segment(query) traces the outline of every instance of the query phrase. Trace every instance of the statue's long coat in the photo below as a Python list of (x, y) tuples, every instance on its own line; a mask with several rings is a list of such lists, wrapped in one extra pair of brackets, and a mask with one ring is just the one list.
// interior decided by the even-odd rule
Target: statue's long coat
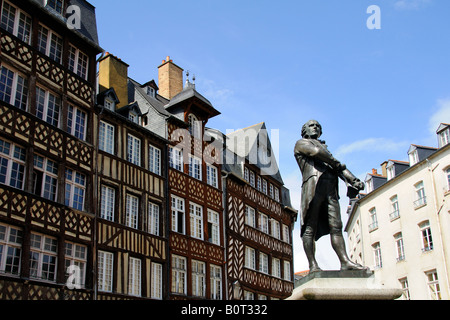
[[(332, 170), (330, 164), (336, 161), (324, 144), (317, 140), (309, 139), (302, 139), (297, 142), (294, 151), (295, 157), (302, 173), (303, 178), (301, 204), (301, 221), (302, 229), (301, 234), (303, 237), (305, 223), (308, 218), (308, 211), (310, 204), (314, 197), (318, 182), (323, 173), (327, 170)], [(327, 210), (324, 210), (324, 214), (320, 214), (316, 235), (316, 240), (320, 239), (321, 237), (330, 233), (327, 212)], [(319, 154), (315, 156), (311, 155), (311, 150), (318, 149), (320, 150)], [(336, 195), (338, 195), (338, 180), (336, 177)]]

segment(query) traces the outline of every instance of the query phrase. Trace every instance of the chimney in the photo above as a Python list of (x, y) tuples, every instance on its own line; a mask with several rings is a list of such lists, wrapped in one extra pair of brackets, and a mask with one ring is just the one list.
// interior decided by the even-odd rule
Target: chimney
[(128, 105), (128, 69), (129, 65), (124, 62), (120, 59), (113, 55), (107, 52), (104, 57), (100, 59), (99, 64), (99, 92), (114, 88), (115, 91), (119, 100), (119, 104), (115, 107), (117, 108)]
[(384, 161), (381, 165), (382, 171), (382, 175), (383, 177), (387, 177), (387, 167), (388, 161)]
[(183, 90), (183, 69), (173, 63), (173, 62), (168, 55), (165, 61), (164, 59), (161, 64), (158, 68), (158, 80), (159, 94), (165, 98), (171, 100), (172, 98)]

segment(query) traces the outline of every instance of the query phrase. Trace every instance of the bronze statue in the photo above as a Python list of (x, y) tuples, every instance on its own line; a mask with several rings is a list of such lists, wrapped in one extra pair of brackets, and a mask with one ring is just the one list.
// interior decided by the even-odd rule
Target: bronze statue
[(353, 199), (364, 187), (364, 183), (358, 179), (328, 151), (324, 141), (318, 140), (322, 134), (322, 127), (316, 120), (310, 120), (302, 127), (302, 139), (296, 143), (294, 154), (303, 176), (301, 207), (302, 226), (301, 235), (305, 252), (309, 262), (310, 272), (316, 272), (321, 270), (315, 258), (315, 242), (323, 236), (330, 234), (332, 246), (340, 261), (342, 270), (364, 270), (364, 267), (351, 261), (348, 257), (342, 232), (343, 224), (341, 219), (338, 190), (339, 177), (347, 183), (349, 190), (348, 196)]

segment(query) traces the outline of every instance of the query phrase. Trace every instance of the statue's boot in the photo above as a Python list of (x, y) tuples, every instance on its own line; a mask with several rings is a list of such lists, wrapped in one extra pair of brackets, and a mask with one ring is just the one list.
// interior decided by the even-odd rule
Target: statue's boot
[(341, 269), (342, 271), (347, 270), (365, 270), (368, 269), (362, 266), (362, 265), (352, 262), (348, 257), (345, 246), (345, 242), (342, 235), (340, 234), (332, 234), (331, 236), (331, 240), (334, 251), (336, 252), (341, 263)]

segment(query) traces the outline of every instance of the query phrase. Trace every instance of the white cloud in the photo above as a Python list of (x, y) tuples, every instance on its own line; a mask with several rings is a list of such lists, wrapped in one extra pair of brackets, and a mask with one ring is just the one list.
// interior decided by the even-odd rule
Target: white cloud
[(433, 136), (434, 137), (437, 129), (441, 123), (450, 123), (450, 98), (448, 99), (441, 99), (437, 101), (437, 109), (432, 115), (429, 120), (429, 128), (430, 132)]
[(431, 0), (398, 0), (394, 5), (395, 8), (401, 10), (417, 10), (431, 2)]
[(343, 145), (338, 148), (336, 152), (337, 157), (339, 157), (356, 152), (362, 151), (371, 152), (375, 152), (384, 151), (382, 152), (391, 151), (395, 151), (406, 146), (405, 142), (400, 142), (394, 141), (390, 139), (384, 138), (367, 138), (369, 139), (359, 140), (349, 144)]

